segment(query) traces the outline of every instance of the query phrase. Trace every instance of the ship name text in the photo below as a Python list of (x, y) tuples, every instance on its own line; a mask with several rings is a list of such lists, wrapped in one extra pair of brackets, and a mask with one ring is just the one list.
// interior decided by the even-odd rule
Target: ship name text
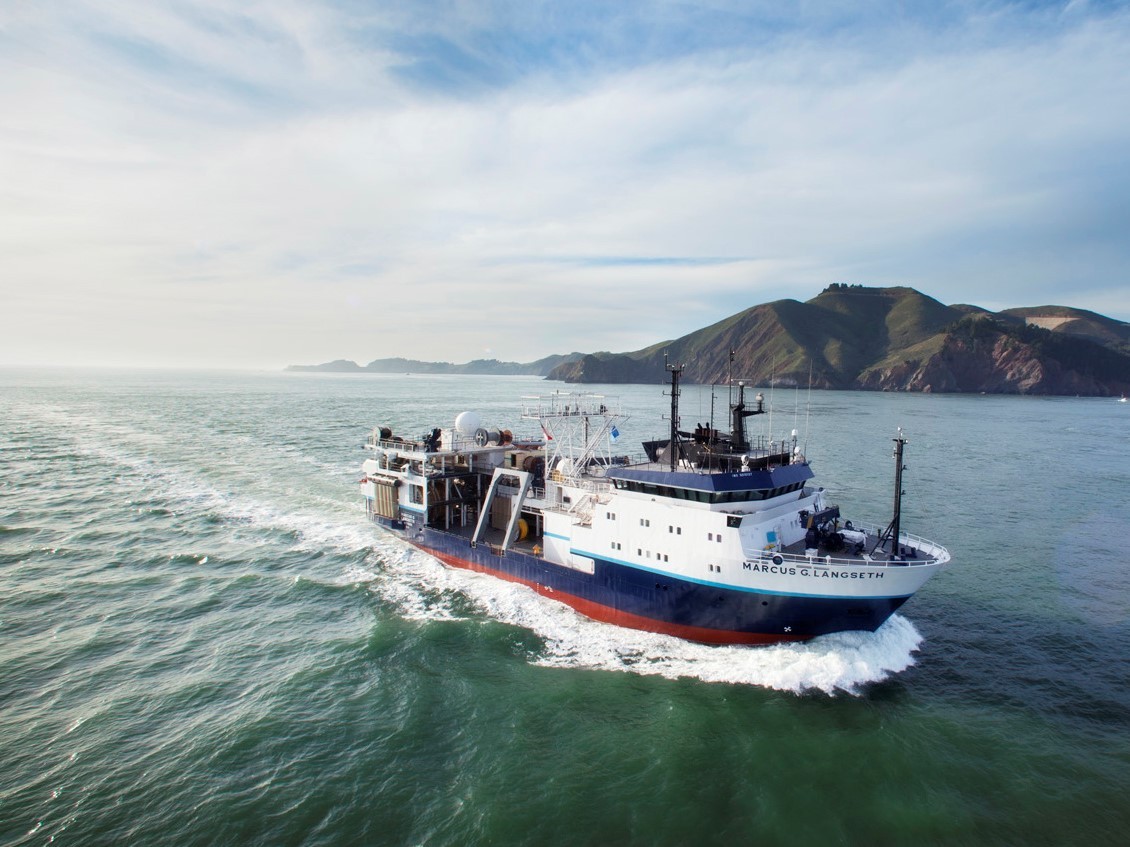
[(745, 570), (762, 573), (786, 576), (795, 576), (834, 579), (881, 579), (885, 577), (884, 572), (853, 570), (835, 570), (797, 565), (773, 564), (762, 562), (745, 562), (743, 566)]

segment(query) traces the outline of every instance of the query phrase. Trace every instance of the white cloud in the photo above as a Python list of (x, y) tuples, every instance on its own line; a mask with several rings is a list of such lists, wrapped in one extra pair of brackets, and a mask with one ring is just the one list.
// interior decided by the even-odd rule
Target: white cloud
[(203, 6), (97, 3), (66, 19), (27, 11), (0, 21), (0, 70), (11, 82), (0, 95), (0, 287), (19, 313), (5, 322), (0, 360), (263, 365), (396, 355), (466, 361), (488, 346), (501, 358), (528, 359), (571, 350), (630, 350), (698, 328), (755, 303), (788, 296), (806, 299), (832, 281), (912, 285), (944, 301), (1025, 305), (1062, 301), (1128, 319), (1126, 216), (1113, 220), (1127, 189), (1126, 144), (1130, 130), (1118, 87), (1128, 60), (1127, 17), (1072, 12), (1071, 21), (1017, 35), (1005, 21), (966, 20), (958, 28), (790, 32), (742, 50), (732, 45), (607, 67), (594, 58), (581, 70), (534, 62), (510, 82), (467, 93), (406, 87), (390, 21), (349, 19), (329, 8), (299, 4), (230, 5), (216, 1)]

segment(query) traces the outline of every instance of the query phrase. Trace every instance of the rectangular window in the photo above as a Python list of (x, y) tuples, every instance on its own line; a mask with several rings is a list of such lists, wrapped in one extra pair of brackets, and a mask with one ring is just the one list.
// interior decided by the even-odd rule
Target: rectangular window
[(708, 533), (708, 541), (713, 541), (713, 533)]

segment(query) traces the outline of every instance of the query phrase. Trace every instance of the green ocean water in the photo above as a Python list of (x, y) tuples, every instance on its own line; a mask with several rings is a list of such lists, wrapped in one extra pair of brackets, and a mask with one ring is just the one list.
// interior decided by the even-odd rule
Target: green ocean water
[[(531, 378), (8, 370), (0, 379), (0, 844), (311, 845), (1122, 844), (1130, 831), (1130, 572), (1124, 536), (1130, 523), (1130, 406), (1112, 400), (774, 391), (774, 433), (798, 428), (818, 478), (847, 512), (885, 522), (890, 510), (891, 438), (900, 425), (909, 437), (904, 528), (947, 545), (955, 560), (878, 633), (840, 635), (776, 649), (713, 648), (597, 624), (518, 586), (446, 568), (367, 524), (357, 492), (363, 437), (378, 423), (413, 435), (473, 408), (491, 423), (517, 426), (521, 397), (569, 387)], [(668, 401), (659, 385), (605, 387), (633, 416), (621, 429), (626, 442), (661, 436)], [(691, 386), (683, 394), (683, 422), (709, 419), (710, 391)]]

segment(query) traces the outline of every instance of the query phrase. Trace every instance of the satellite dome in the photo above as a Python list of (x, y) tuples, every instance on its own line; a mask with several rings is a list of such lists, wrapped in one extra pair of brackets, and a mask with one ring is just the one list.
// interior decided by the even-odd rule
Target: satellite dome
[(461, 435), (472, 436), (481, 426), (481, 417), (477, 412), (471, 411), (466, 411), (459, 414), (455, 421), (455, 428)]

